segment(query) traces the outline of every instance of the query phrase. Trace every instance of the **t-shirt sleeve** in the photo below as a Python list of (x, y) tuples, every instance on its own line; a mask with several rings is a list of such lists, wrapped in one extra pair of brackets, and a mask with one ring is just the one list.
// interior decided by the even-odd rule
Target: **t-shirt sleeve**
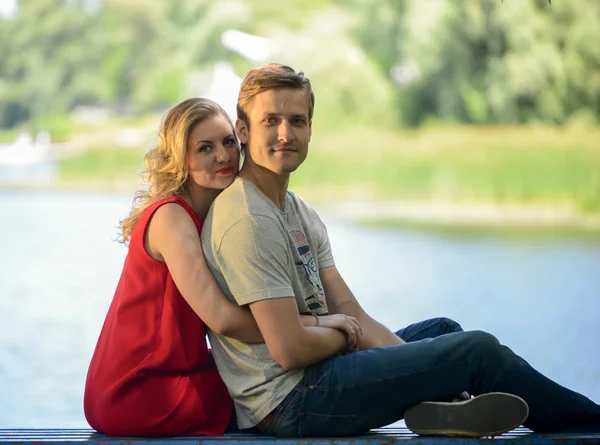
[(214, 259), (233, 296), (239, 305), (243, 305), (262, 300), (268, 299), (294, 296), (290, 274), (290, 264), (291, 260), (287, 235), (279, 222), (273, 218), (267, 216), (253, 215), (243, 218), (226, 231), (214, 251)]
[(319, 261), (319, 269), (330, 267), (335, 265), (330, 242), (325, 224), (317, 216), (319, 224), (316, 225), (319, 229), (319, 232), (317, 249), (317, 253)]
[(304, 211), (308, 218), (308, 225), (314, 237), (316, 246), (319, 269), (330, 267), (335, 265), (335, 263), (326, 226), (315, 210), (303, 201), (301, 201), (306, 210)]

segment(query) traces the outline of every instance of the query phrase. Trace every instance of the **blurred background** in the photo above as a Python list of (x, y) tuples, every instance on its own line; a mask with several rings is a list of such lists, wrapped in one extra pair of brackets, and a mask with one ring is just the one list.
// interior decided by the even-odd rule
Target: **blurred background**
[(310, 77), (317, 99), (308, 161), (293, 175), (291, 188), (314, 205), (327, 223), (338, 267), (365, 308), (393, 330), (420, 319), (446, 315), (460, 322), (465, 329), (484, 329), (492, 333), (548, 376), (600, 403), (600, 44), (600, 2), (593, 0), (288, 0), (192, 0), (0, 0), (0, 363), (0, 427), (86, 427), (81, 401), (87, 367), (121, 270), (126, 248), (116, 242), (118, 220), (127, 214), (140, 179), (143, 153), (154, 144), (161, 115), (171, 106), (190, 96), (207, 96), (219, 102), (234, 116), (238, 87), (247, 69), (269, 62), (286, 63)]

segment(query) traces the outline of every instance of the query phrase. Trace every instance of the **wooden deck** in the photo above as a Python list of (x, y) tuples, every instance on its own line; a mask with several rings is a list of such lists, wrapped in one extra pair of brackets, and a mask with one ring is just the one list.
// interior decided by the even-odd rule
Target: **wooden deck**
[(455, 445), (474, 445), (491, 444), (514, 445), (551, 445), (600, 444), (600, 433), (576, 435), (564, 434), (536, 434), (522, 427), (494, 438), (483, 438), (477, 439), (417, 436), (404, 428), (388, 428), (377, 429), (363, 436), (338, 438), (279, 438), (249, 434), (239, 433), (213, 437), (199, 437), (139, 438), (106, 436), (89, 429), (0, 429), (0, 445), (66, 444), (70, 445), (74, 442), (96, 445), (141, 445), (145, 444), (160, 445), (329, 445), (335, 444), (346, 445), (440, 445), (444, 444)]

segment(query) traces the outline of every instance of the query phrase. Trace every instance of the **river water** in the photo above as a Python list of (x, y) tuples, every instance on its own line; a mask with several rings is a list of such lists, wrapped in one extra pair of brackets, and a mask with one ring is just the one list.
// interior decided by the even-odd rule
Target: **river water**
[[(549, 377), (600, 402), (600, 239), (563, 236), (508, 237), (498, 234), (466, 235), (351, 225), (335, 219), (324, 208), (322, 215), (327, 224), (338, 268), (367, 311), (390, 328), (397, 329), (414, 321), (443, 315), (455, 319), (466, 329), (483, 329), (493, 334)], [(127, 249), (115, 242), (116, 225), (129, 209), (132, 196), (47, 192), (0, 192), (0, 428), (25, 427), (86, 427), (82, 406), (83, 387), (88, 363), (119, 276)]]

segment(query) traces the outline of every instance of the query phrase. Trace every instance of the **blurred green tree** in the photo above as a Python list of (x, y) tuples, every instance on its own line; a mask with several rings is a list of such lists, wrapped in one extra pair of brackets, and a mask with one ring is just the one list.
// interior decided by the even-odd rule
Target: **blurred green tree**
[(540, 121), (558, 123), (596, 124), (600, 116), (600, 2), (581, 0), (550, 3), (546, 0), (482, 0), (458, 2), (447, 0), (292, 0), (288, 2), (267, 2), (259, 0), (186, 1), (182, 0), (146, 2), (141, 0), (40, 0), (20, 2), (15, 16), (0, 18), (0, 127), (12, 127), (23, 121), (39, 119), (51, 113), (66, 113), (78, 105), (108, 105), (121, 112), (137, 114), (162, 109), (190, 94), (195, 94), (215, 61), (230, 61), (239, 75), (260, 61), (250, 61), (225, 47), (220, 40), (224, 30), (235, 29), (269, 38), (274, 42), (270, 61), (280, 61), (309, 72), (319, 92), (318, 111), (325, 126), (422, 124), (433, 119), (472, 123), (515, 123)]
[(408, 15), (410, 27), (404, 41), (405, 63), (414, 64), (418, 71), (417, 81), (402, 89), (404, 116), (409, 124), (417, 125), (434, 116), (446, 120), (465, 122), (515, 123), (544, 121), (562, 124), (572, 119), (594, 121), (600, 117), (600, 48), (596, 42), (600, 41), (600, 3), (586, 0), (571, 0), (550, 5), (544, 0), (498, 2), (494, 0), (471, 2), (436, 1), (438, 7), (432, 16), (431, 2), (413, 1)]
[(386, 83), (393, 96), (392, 101), (394, 105), (393, 112), (394, 121), (398, 123), (401, 119), (400, 90), (391, 88), (394, 69), (403, 57), (403, 50), (402, 43), (407, 32), (408, 16), (408, 1), (386, 0), (378, 0), (370, 2), (359, 0), (337, 0), (337, 4), (353, 17), (350, 31), (351, 35), (365, 53), (367, 57), (379, 70), (384, 79), (380, 81)]
[(38, 0), (34, 2), (20, 2), (16, 14), (9, 18), (0, 18), (0, 99), (0, 127), (12, 127), (20, 122), (41, 117), (51, 113), (62, 113), (79, 104), (91, 104), (101, 102), (106, 96), (108, 84), (98, 69), (103, 56), (103, 39), (97, 20), (97, 13), (86, 7), (86, 2), (79, 0)]

